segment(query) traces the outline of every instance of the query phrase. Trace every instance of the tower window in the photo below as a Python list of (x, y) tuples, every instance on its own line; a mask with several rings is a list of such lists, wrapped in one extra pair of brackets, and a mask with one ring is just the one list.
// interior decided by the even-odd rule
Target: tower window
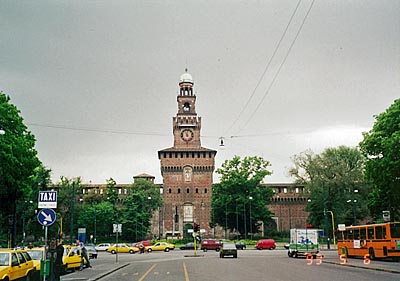
[(190, 110), (190, 104), (189, 103), (185, 103), (183, 107), (183, 111), (185, 112), (189, 112)]
[(182, 189), (178, 188), (178, 194), (180, 194), (181, 190)]
[(188, 194), (190, 191), (188, 187), (186, 191), (187, 191)]
[(199, 193), (199, 189), (197, 187), (195, 190), (196, 193)]
[(206, 187), (204, 190), (204, 193), (208, 193), (206, 192), (208, 191)]
[(168, 193), (172, 193), (172, 191), (170, 187), (168, 190)]

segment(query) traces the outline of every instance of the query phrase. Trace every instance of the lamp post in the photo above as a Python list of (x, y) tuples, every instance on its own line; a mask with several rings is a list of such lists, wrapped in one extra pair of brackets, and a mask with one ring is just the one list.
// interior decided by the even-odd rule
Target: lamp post
[(355, 194), (359, 193), (358, 192), (358, 189), (355, 189), (353, 192), (353, 199), (351, 199), (347, 200), (347, 203), (351, 203), (352, 204), (353, 214), (353, 224), (355, 225), (357, 224), (356, 213), (356, 208), (355, 203), (357, 203), (357, 199), (355, 199)]
[(25, 214), (25, 210), (27, 206), (27, 203), (33, 204), (33, 201), (31, 200), (27, 201), (26, 200), (24, 206), (23, 211), (23, 216), (22, 233), (22, 246), (24, 249), (26, 236), (25, 227), (25, 222), (26, 218)]
[(326, 211), (331, 214), (332, 220), (332, 226), (333, 242), (335, 246), (336, 244), (336, 242), (334, 230), (334, 215), (332, 211)]
[(250, 235), (252, 241), (253, 232), (252, 219), (252, 203), (253, 197), (251, 196), (249, 196), (250, 204), (249, 213), (250, 219), (249, 217), (250, 225)]

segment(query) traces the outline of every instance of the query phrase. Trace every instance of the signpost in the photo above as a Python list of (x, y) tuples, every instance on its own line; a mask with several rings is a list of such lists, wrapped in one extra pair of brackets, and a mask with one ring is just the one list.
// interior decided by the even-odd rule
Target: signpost
[(116, 263), (118, 263), (118, 233), (122, 233), (122, 224), (113, 224), (113, 233), (116, 233)]
[[(56, 213), (53, 209), (57, 208), (57, 191), (40, 191), (38, 198), (38, 208), (41, 208), (37, 216), (38, 221), (45, 229), (45, 245), (47, 246), (48, 234), (48, 227), (54, 224), (56, 220)], [(46, 275), (48, 277), (50, 268), (47, 268), (47, 259), (46, 261), (47, 253), (46, 246), (45, 248), (45, 252), (43, 266), (43, 281), (46, 281)]]

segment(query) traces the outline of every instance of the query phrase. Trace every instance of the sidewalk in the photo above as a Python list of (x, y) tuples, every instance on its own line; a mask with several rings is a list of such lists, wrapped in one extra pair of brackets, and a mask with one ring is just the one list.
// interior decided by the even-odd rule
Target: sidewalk
[(340, 257), (337, 251), (332, 249), (330, 250), (321, 250), (320, 254), (323, 255), (323, 263), (332, 264), (340, 266), (343, 266), (359, 268), (377, 271), (381, 271), (395, 273), (400, 274), (400, 263), (387, 260), (374, 260), (366, 261), (362, 258), (351, 258), (345, 259)]
[(71, 281), (76, 280), (76, 281), (80, 280), (85, 281), (83, 280), (93, 281), (98, 280), (126, 266), (130, 265), (130, 263), (124, 262), (120, 262), (118, 263), (112, 262), (96, 266), (96, 262), (95, 260), (91, 260), (92, 268), (86, 268), (81, 271), (78, 270), (72, 273), (71, 273), (61, 276), (61, 281)]

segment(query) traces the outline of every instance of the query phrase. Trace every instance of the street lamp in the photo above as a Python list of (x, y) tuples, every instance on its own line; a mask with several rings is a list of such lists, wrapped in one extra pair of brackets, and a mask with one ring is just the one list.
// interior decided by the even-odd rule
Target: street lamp
[(25, 201), (23, 212), (23, 216), (22, 233), (23, 236), (22, 241), (22, 247), (24, 247), (26, 238), (25, 225), (26, 216), (25, 215), (25, 210), (27, 207), (27, 203), (33, 204), (33, 201), (31, 200), (29, 201)]
[(252, 241), (253, 232), (251, 231), (253, 231), (252, 224), (252, 203), (253, 197), (251, 196), (249, 196), (250, 204), (249, 212), (250, 218), (250, 236)]
[(347, 200), (347, 203), (352, 203), (353, 213), (353, 222), (355, 226), (357, 224), (356, 215), (356, 208), (355, 203), (357, 203), (357, 199), (354, 198), (357, 193), (359, 192), (358, 189), (355, 189), (353, 192), (353, 199), (351, 199)]

